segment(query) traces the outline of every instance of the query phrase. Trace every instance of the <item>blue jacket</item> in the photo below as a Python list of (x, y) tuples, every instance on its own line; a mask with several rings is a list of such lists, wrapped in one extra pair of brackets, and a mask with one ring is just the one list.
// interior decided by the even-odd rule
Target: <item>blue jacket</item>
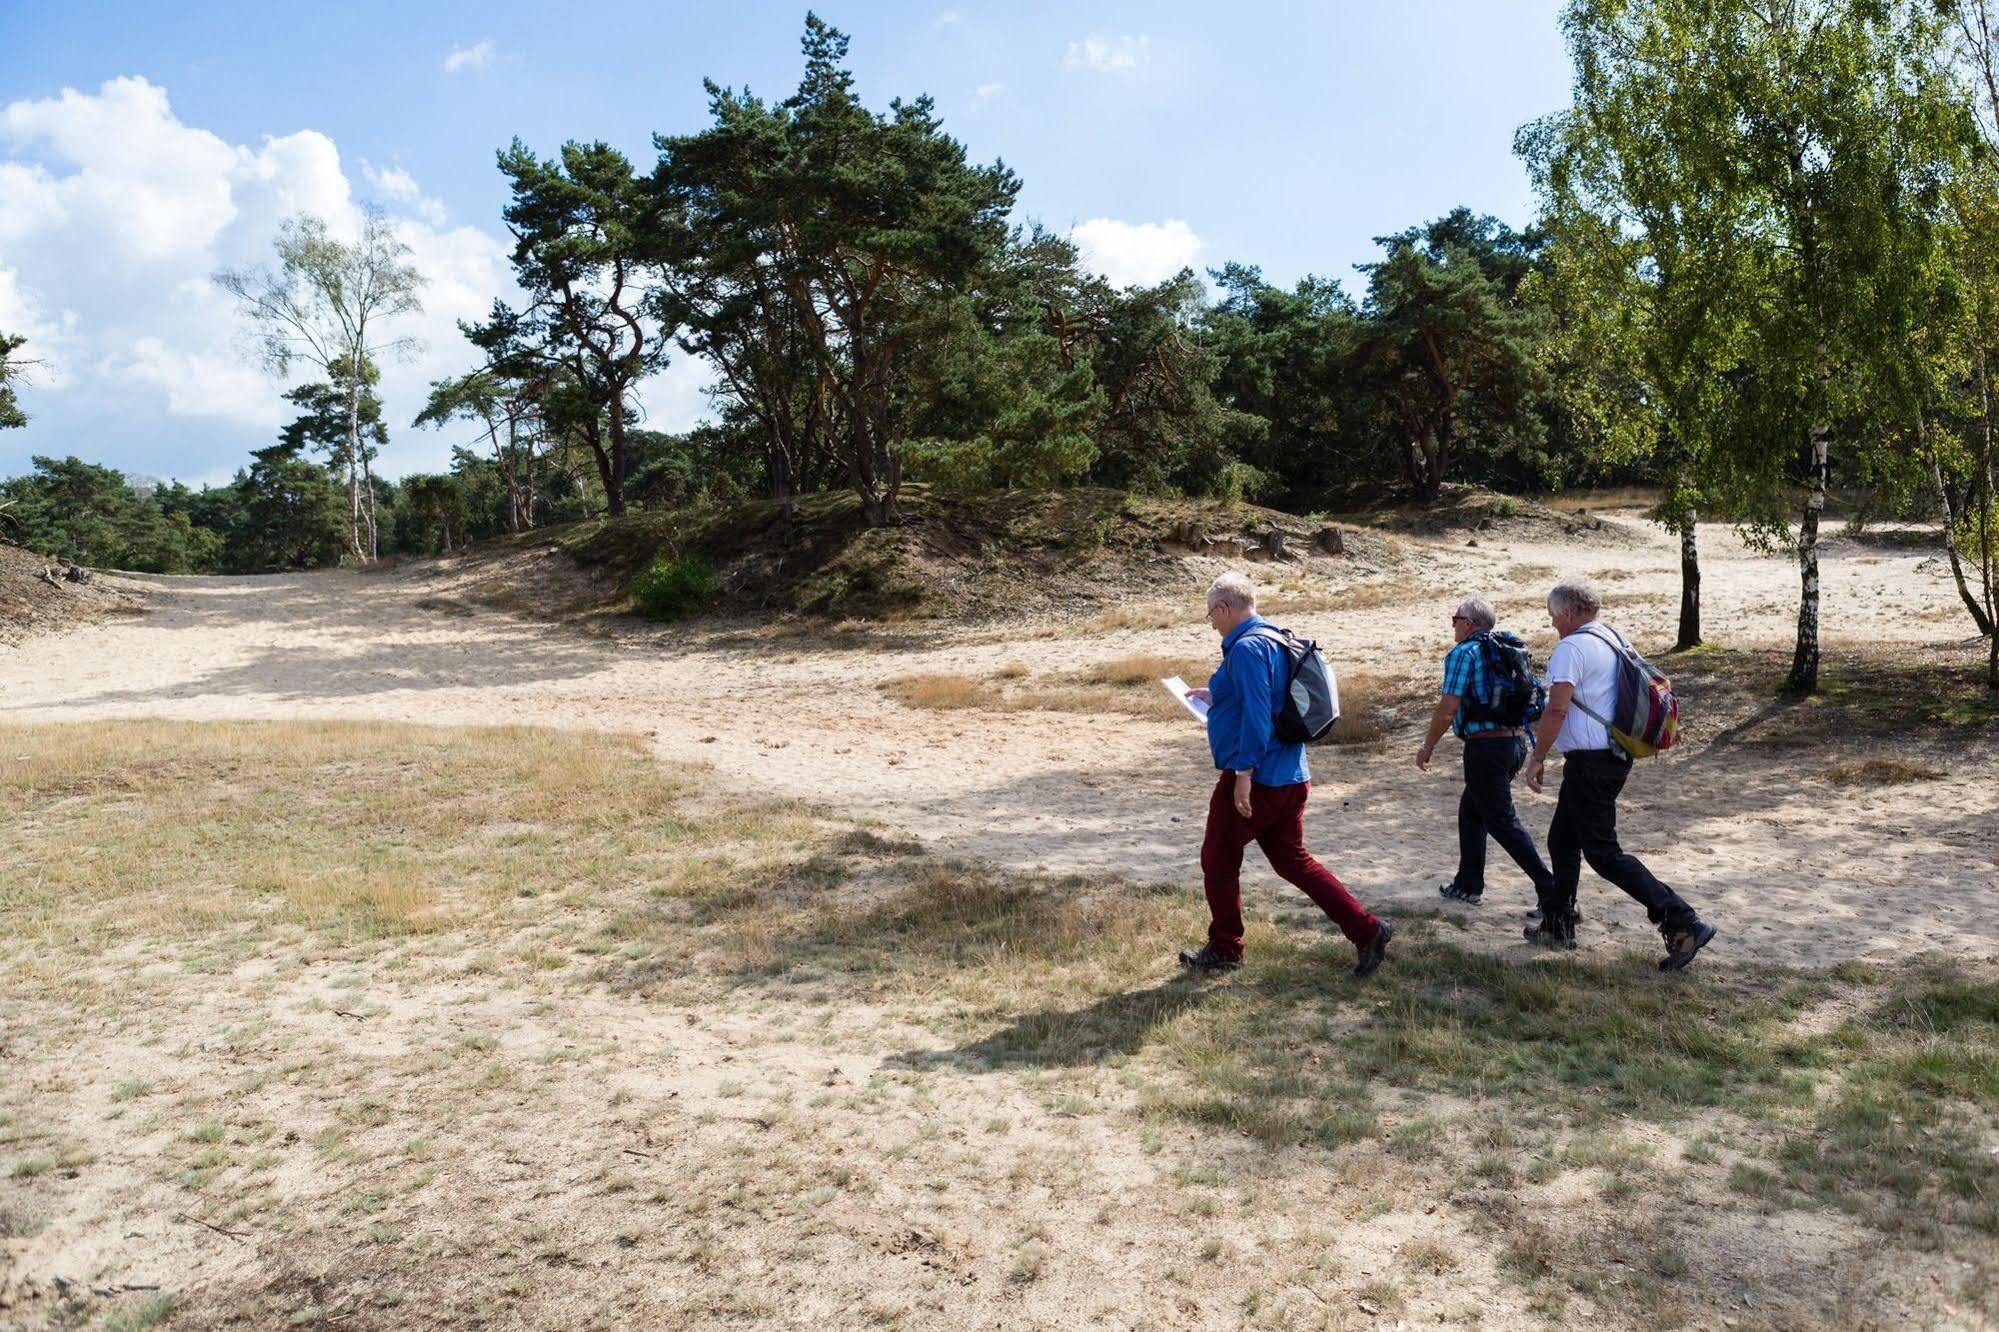
[(1222, 640), (1222, 664), (1208, 682), (1211, 697), (1207, 725), (1210, 748), (1217, 770), (1229, 771), (1252, 770), (1252, 781), (1267, 786), (1286, 786), (1310, 781), (1303, 744), (1279, 742), (1274, 734), (1274, 721), (1290, 672), (1287, 654), (1277, 642), (1253, 631), (1269, 622), (1254, 614)]

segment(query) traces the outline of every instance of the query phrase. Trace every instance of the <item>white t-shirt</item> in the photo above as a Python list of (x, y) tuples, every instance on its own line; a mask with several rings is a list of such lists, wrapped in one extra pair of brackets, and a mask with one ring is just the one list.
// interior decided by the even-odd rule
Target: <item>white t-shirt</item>
[[(1610, 717), (1616, 701), (1618, 655), (1604, 638), (1610, 632), (1604, 627), (1593, 629), (1586, 626), (1560, 640), (1549, 659), (1547, 679), (1550, 688), (1564, 682), (1574, 686), (1574, 698), (1600, 716)], [(1556, 753), (1612, 747), (1605, 726), (1573, 705), (1567, 712), (1553, 747)]]

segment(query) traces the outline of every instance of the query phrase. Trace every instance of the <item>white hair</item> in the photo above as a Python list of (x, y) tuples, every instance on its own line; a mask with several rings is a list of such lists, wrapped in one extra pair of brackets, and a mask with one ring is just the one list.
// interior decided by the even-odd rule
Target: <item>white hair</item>
[(1211, 608), (1219, 603), (1241, 610), (1255, 609), (1256, 601), (1255, 589), (1248, 577), (1237, 571), (1227, 571), (1218, 576), (1209, 587), (1207, 594), (1207, 605)]
[(1473, 596), (1467, 598), (1460, 603), (1455, 614), (1470, 621), (1478, 631), (1491, 631), (1496, 625), (1496, 613), (1490, 602), (1482, 597)]
[(1547, 606), (1551, 612), (1572, 617), (1594, 618), (1601, 613), (1603, 603), (1601, 595), (1594, 585), (1585, 579), (1578, 578), (1558, 583), (1548, 595)]

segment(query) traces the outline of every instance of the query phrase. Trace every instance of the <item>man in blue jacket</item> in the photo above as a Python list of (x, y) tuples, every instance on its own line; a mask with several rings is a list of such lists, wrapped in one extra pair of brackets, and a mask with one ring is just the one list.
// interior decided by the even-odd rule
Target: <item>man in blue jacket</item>
[(1394, 931), (1360, 904), (1337, 878), (1304, 849), (1302, 819), (1310, 782), (1303, 745), (1277, 740), (1273, 726), (1289, 682), (1289, 656), (1265, 619), (1256, 614), (1254, 588), (1245, 576), (1231, 571), (1217, 578), (1207, 593), (1208, 622), (1222, 637), (1222, 663), (1205, 688), (1189, 692), (1209, 704), (1207, 727), (1212, 756), (1221, 776), (1211, 797), (1201, 858), (1205, 893), (1212, 917), (1207, 944), (1180, 954), (1181, 964), (1200, 972), (1231, 971), (1242, 964), (1245, 928), (1241, 903), (1240, 872), (1244, 849), (1254, 840), (1276, 873), (1306, 893), (1358, 948), (1356, 975), (1365, 977), (1378, 967)]

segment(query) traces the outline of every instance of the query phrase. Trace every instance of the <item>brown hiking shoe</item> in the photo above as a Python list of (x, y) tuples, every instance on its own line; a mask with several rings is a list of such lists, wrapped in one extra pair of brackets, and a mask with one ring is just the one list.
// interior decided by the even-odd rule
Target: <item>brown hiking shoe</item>
[(1354, 976), (1363, 978), (1373, 973), (1384, 959), (1386, 948), (1393, 936), (1393, 928), (1387, 921), (1380, 921), (1376, 932), (1367, 944), (1358, 947), (1358, 958), (1354, 970)]
[(1662, 972), (1678, 971), (1690, 963), (1696, 954), (1717, 935), (1716, 927), (1696, 918), (1688, 928), (1665, 934), (1668, 955), (1657, 964)]
[(1226, 972), (1238, 969), (1243, 965), (1243, 958), (1220, 954), (1210, 945), (1204, 945), (1198, 950), (1182, 950), (1178, 956), (1180, 964), (1195, 972), (1207, 974)]

